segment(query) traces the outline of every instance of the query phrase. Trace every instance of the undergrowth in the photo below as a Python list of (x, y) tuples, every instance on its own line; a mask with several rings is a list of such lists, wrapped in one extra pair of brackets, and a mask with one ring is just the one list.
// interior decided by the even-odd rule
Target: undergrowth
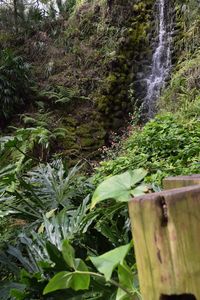
[(114, 175), (129, 169), (133, 169), (137, 167), (143, 167), (147, 169), (149, 173), (147, 180), (161, 186), (163, 178), (169, 175), (178, 175), (198, 173), (199, 169), (200, 149), (199, 150), (200, 134), (200, 123), (198, 119), (192, 119), (186, 123), (176, 115), (169, 113), (167, 114), (159, 115), (153, 120), (146, 124), (143, 129), (138, 129), (134, 131), (124, 143), (120, 154), (116, 159), (101, 162), (99, 169), (98, 167), (94, 176), (94, 182), (97, 183), (107, 176)]
[[(186, 32), (183, 36), (179, 46), (188, 45), (185, 58), (183, 53), (170, 82), (159, 104), (159, 109), (162, 113), (149, 122), (142, 128), (130, 125), (121, 137), (113, 133), (110, 150), (104, 146), (102, 155), (105, 159), (95, 171), (92, 177), (85, 177), (80, 164), (71, 169), (61, 160), (52, 160), (62, 151), (69, 132), (77, 127), (77, 120), (71, 120), (72, 125), (67, 128), (58, 127), (64, 117), (56, 118), (56, 111), (41, 110), (37, 112), (31, 110), (21, 116), (21, 128), (7, 129), (7, 137), (2, 133), (0, 140), (0, 199), (1, 203), (0, 216), (0, 269), (1, 273), (0, 292), (1, 300), (28, 300), (45, 299), (49, 300), (78, 299), (100, 299), (121, 300), (140, 299), (135, 257), (132, 252), (130, 222), (126, 203), (121, 203), (133, 196), (162, 188), (162, 178), (171, 175), (179, 175), (199, 173), (200, 160), (200, 99), (199, 86), (200, 70), (198, 64), (200, 51), (193, 52), (198, 39), (193, 35), (199, 26), (198, 22), (190, 27), (187, 18), (190, 14), (185, 10), (185, 20)], [(92, 5), (78, 1), (71, 0), (68, 7), (58, 7), (62, 16), (67, 12), (72, 16), (67, 21), (55, 20), (61, 27), (47, 30), (48, 34), (35, 35), (29, 54), (35, 55), (35, 74), (44, 73), (43, 86), (48, 78), (54, 88), (50, 90), (44, 89), (39, 96), (46, 98), (62, 111), (67, 110), (68, 106), (80, 100), (89, 100), (88, 95), (93, 96), (92, 91), (96, 90), (97, 82), (102, 80), (106, 67), (115, 55), (117, 41), (122, 36), (125, 22), (121, 5), (113, 7), (113, 12), (118, 14), (116, 21), (108, 7), (109, 1), (102, 1), (105, 5), (98, 6), (97, 1), (91, 1)], [(8, 53), (1, 61), (1, 71), (0, 80), (3, 84), (0, 90), (2, 107), (0, 113), (6, 120), (12, 117), (16, 110), (28, 101), (24, 92), (30, 88), (27, 66), (20, 57), (14, 57)], [(190, 6), (196, 10), (194, 0)], [(74, 68), (80, 69), (81, 73), (74, 72)], [(56, 49), (54, 62), (51, 57)], [(44, 57), (44, 63), (41, 67), (41, 57)], [(86, 73), (90, 66), (93, 72)], [(53, 43), (55, 47), (47, 47)], [(39, 54), (38, 46), (42, 46)], [(187, 42), (192, 38), (193, 43)], [(89, 113), (87, 109), (86, 121)], [(56, 155), (52, 155), (54, 148)]]
[(164, 112), (171, 112), (176, 113), (177, 116), (183, 120), (189, 120), (194, 117), (198, 117), (200, 114), (200, 94), (199, 90), (200, 84), (200, 69), (198, 64), (200, 57), (200, 51), (198, 50), (189, 59), (179, 63), (176, 70), (175, 70), (169, 85), (165, 91), (158, 104), (159, 109)]

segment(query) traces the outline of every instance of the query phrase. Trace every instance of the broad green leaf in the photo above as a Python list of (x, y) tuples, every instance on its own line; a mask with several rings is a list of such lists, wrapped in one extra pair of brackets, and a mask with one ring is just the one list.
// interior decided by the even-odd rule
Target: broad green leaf
[(95, 191), (92, 198), (91, 209), (98, 203), (107, 199), (115, 199), (116, 201), (123, 202), (127, 202), (130, 200), (131, 196), (131, 191), (135, 185), (135, 184), (139, 183), (146, 175), (147, 173), (148, 172), (143, 169), (138, 169), (131, 171), (131, 170), (119, 175), (116, 175), (107, 179), (100, 184)]
[(121, 246), (104, 254), (97, 257), (90, 257), (90, 259), (99, 272), (104, 274), (106, 281), (110, 280), (112, 273), (117, 266), (121, 263), (122, 264), (124, 260), (124, 259), (129, 251), (131, 246), (131, 243), (127, 244), (129, 245)]
[(149, 187), (147, 185), (143, 184), (142, 184), (138, 186), (132, 190), (131, 191), (131, 195), (134, 196), (134, 197), (143, 195), (149, 191)]
[[(130, 268), (124, 263), (123, 264), (119, 264), (118, 269), (118, 273), (119, 283), (129, 291), (134, 293), (133, 284), (134, 278), (133, 278), (134, 276)], [(129, 300), (130, 298), (125, 291), (119, 288), (117, 292), (116, 300)]]
[(115, 300), (130, 300), (130, 296), (123, 290), (119, 288), (118, 287), (116, 298)]
[(58, 290), (70, 288), (71, 286), (72, 275), (73, 273), (65, 271), (64, 271), (56, 274), (49, 282), (45, 288), (43, 292), (44, 295), (51, 292)]
[[(76, 270), (73, 274), (73, 279), (71, 284), (71, 288), (77, 291), (77, 290), (81, 290), (88, 289), (90, 284), (90, 275), (86, 274), (84, 274), (84, 272), (88, 272), (88, 269), (85, 263), (81, 259), (77, 258), (75, 260), (75, 266)], [(80, 273), (83, 272), (83, 274)]]
[(144, 179), (148, 172), (144, 169), (142, 168), (138, 168), (140, 169), (136, 169), (129, 172), (131, 172), (131, 187), (132, 187), (136, 184), (140, 182)]
[(74, 263), (75, 255), (74, 250), (72, 246), (70, 244), (68, 240), (66, 240), (63, 242), (62, 249), (62, 254), (64, 259), (69, 267), (75, 269), (75, 261)]
[(51, 292), (62, 289), (72, 288), (76, 291), (81, 290), (85, 290), (89, 288), (90, 282), (90, 276), (89, 274), (85, 274), (85, 272), (88, 272), (88, 269), (84, 262), (80, 259), (75, 259), (75, 263), (77, 270), (78, 271), (72, 272), (68, 272), (66, 271), (60, 272), (53, 277), (49, 282), (45, 288), (43, 293), (44, 295)]
[(59, 251), (59, 250), (56, 246), (49, 242), (46, 243), (46, 248), (48, 253), (51, 260), (51, 261), (55, 263), (55, 266), (57, 270), (64, 270), (66, 268), (66, 264), (64, 259), (63, 258), (61, 251)]

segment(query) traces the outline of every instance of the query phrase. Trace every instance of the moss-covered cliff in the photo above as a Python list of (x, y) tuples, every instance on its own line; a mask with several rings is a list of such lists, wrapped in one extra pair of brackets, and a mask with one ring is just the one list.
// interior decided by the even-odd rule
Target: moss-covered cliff
[(167, 88), (164, 92), (158, 104), (161, 111), (171, 111), (177, 113), (184, 118), (188, 118), (198, 116), (200, 112), (199, 108), (200, 104), (199, 80), (200, 76), (199, 62), (200, 62), (199, 48), (200, 34), (200, 17), (199, 19), (200, 6), (197, 0), (191, 1), (176, 1), (175, 10), (175, 31), (173, 47), (173, 60), (174, 64), (172, 72), (171, 79)]
[[(39, 30), (33, 30), (26, 36), (21, 36), (16, 39), (14, 45), (11, 37), (12, 47), (20, 54), (31, 64), (37, 91), (40, 91), (36, 101), (42, 101), (45, 110), (55, 113), (59, 121), (51, 126), (60, 126), (66, 128), (66, 134), (59, 142), (57, 149), (65, 156), (73, 160), (80, 156), (87, 157), (93, 157), (98, 154), (98, 149), (103, 146), (108, 139), (110, 130), (117, 130), (126, 125), (128, 114), (133, 112), (136, 106), (140, 106), (145, 94), (144, 77), (148, 74), (156, 41), (155, 0), (138, 0), (88, 1), (82, 1), (70, 16), (63, 16), (43, 26), (38, 27)], [(197, 0), (189, 1), (177, 1), (167, 3), (170, 16), (169, 23), (171, 27), (173, 40), (171, 48), (174, 74), (160, 106), (164, 109), (168, 109), (168, 103), (172, 103), (171, 107), (175, 106), (174, 97), (179, 104), (181, 98), (178, 83), (174, 81), (180, 74), (184, 74), (184, 81), (186, 76), (193, 74), (193, 82), (188, 84), (191, 92), (195, 84), (195, 95), (198, 95), (198, 68), (194, 66), (198, 60), (199, 24), (198, 9), (199, 5)], [(9, 47), (9, 36), (1, 31), (0, 38), (4, 47)], [(39, 107), (33, 103), (25, 108), (25, 113), (34, 114)], [(184, 63), (184, 71), (191, 56), (192, 58), (188, 71), (181, 72)]]
[[(152, 29), (154, 22), (153, 12), (154, 0), (144, 1), (131, 1), (115, 0), (108, 3), (104, 1), (99, 2), (95, 1), (83, 1), (75, 10), (68, 19), (60, 18), (48, 26), (42, 28), (38, 31), (33, 31), (29, 37), (20, 37), (20, 41), (15, 42), (22, 44), (18, 51), (31, 63), (35, 81), (40, 92), (39, 99), (44, 101), (46, 109), (55, 111), (60, 125), (66, 127), (68, 133), (60, 147), (63, 153), (71, 158), (82, 156), (93, 156), (97, 154), (99, 148), (105, 144), (109, 130), (117, 130), (126, 125), (128, 113), (132, 111), (135, 104), (137, 86), (132, 84), (147, 60), (150, 63), (152, 49), (151, 48)], [(27, 110), (29, 114), (36, 109), (32, 107)]]

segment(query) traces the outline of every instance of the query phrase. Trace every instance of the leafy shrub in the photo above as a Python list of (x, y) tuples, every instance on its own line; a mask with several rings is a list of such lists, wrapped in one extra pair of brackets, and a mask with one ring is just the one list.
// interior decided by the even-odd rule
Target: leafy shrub
[[(138, 295), (138, 284), (134, 258), (132, 254), (126, 256), (130, 249), (131, 244), (127, 245), (130, 241), (125, 241), (126, 234), (121, 222), (118, 231), (114, 230), (117, 225), (116, 215), (118, 219), (123, 210), (122, 204), (116, 206), (116, 204), (107, 208), (105, 207), (99, 212), (100, 208), (95, 211), (89, 211), (89, 197), (87, 197), (79, 207), (75, 208), (66, 207), (59, 213), (52, 216), (45, 216), (42, 224), (37, 231), (32, 231), (27, 234), (20, 234), (17, 246), (10, 245), (6, 254), (1, 252), (0, 264), (5, 266), (10, 272), (15, 280), (15, 287), (12, 282), (6, 283), (0, 291), (1, 294), (7, 292), (7, 296), (11, 293), (14, 299), (46, 299), (57, 300), (70, 299), (74, 297), (80, 297), (80, 299), (102, 299), (103, 296), (107, 299), (132, 299), (128, 295)], [(104, 249), (103, 254), (99, 253), (99, 246), (101, 242), (98, 239), (98, 231), (103, 234), (107, 235), (112, 244), (111, 251), (105, 242), (103, 243)], [(106, 218), (111, 220), (115, 227), (111, 227), (105, 221)], [(127, 283), (123, 279), (126, 274), (130, 279)], [(98, 220), (101, 214), (104, 215), (105, 220)], [(94, 224), (98, 225), (96, 233)], [(61, 289), (68, 289), (65, 293)], [(119, 239), (118, 245), (115, 241)], [(75, 251), (76, 255), (80, 258), (75, 258)], [(90, 286), (89, 290), (84, 289)], [(87, 258), (88, 254), (91, 262)], [(44, 291), (47, 295), (43, 296)], [(10, 299), (9, 296), (4, 299)]]
[[(84, 256), (77, 258), (77, 252), (67, 239), (63, 240), (61, 244), (61, 248), (57, 248), (54, 241), (49, 241), (49, 237), (42, 236), (37, 233), (32, 232), (31, 238), (24, 234), (20, 236), (21, 247), (17, 247), (9, 246), (7, 254), (1, 253), (1, 257), (0, 262), (6, 265), (8, 269), (15, 273), (16, 280), (15, 285), (11, 282), (0, 289), (1, 294), (7, 288), (7, 299), (10, 299), (8, 295), (12, 295), (15, 299), (41, 299), (57, 300), (72, 299), (75, 297), (79, 299), (102, 299), (103, 296), (107, 299), (139, 299), (135, 296), (139, 296), (138, 289), (137, 276), (133, 256), (128, 254), (130, 251), (132, 243), (120, 246), (99, 256), (90, 255), (86, 261)], [(19, 273), (18, 262), (22, 265), (23, 269)], [(125, 279), (128, 275), (129, 280)], [(49, 226), (48, 230), (53, 228)]]
[[(3, 179), (0, 197), (1, 201), (4, 205), (3, 210), (0, 211), (2, 215), (11, 213), (33, 222), (35, 221), (40, 222), (44, 214), (51, 212), (51, 213), (64, 207), (70, 207), (75, 200), (77, 206), (80, 202), (80, 196), (82, 198), (87, 195), (88, 189), (83, 186), (86, 185), (85, 179), (79, 180), (77, 174), (81, 167), (76, 166), (69, 170), (61, 160), (52, 162), (52, 164), (43, 165), (41, 164), (33, 170), (29, 172), (24, 176), (17, 175), (16, 178), (13, 174), (13, 170), (10, 165), (0, 173), (0, 178)], [(14, 182), (16, 186), (13, 186)]]
[(141, 167), (148, 169), (149, 173), (149, 177), (147, 179), (152, 182), (160, 184), (163, 177), (170, 175), (176, 175), (198, 173), (199, 171), (200, 149), (199, 145), (200, 141), (200, 123), (198, 119), (193, 119), (186, 123), (173, 114), (167, 114), (158, 116), (153, 120), (146, 124), (143, 129), (132, 133), (126, 142), (120, 156), (113, 160), (102, 162), (94, 177), (94, 182), (97, 183), (102, 181), (105, 176), (114, 175), (129, 169)]
[[(26, 117), (26, 124), (29, 123), (32, 127), (23, 128), (19, 128), (14, 131), (12, 135), (0, 137), (0, 151), (1, 159), (0, 166), (4, 166), (8, 160), (15, 165), (17, 171), (22, 171), (24, 168), (31, 167), (37, 163), (43, 163), (49, 160), (52, 154), (52, 149), (59, 148), (66, 135), (69, 132), (64, 128), (50, 128), (46, 122), (42, 121), (38, 121), (30, 117)], [(48, 114), (43, 115), (48, 117)], [(58, 141), (58, 140), (60, 140), (60, 145)]]
[(160, 110), (163, 111), (171, 112), (175, 113), (181, 118), (189, 120), (193, 117), (198, 117), (200, 114), (200, 100), (199, 85), (200, 69), (198, 64), (200, 57), (200, 52), (196, 50), (195, 54), (188, 59), (187, 60), (181, 61), (177, 64), (177, 67), (173, 74), (171, 79), (170, 84), (159, 101), (158, 105)]
[[(108, 201), (100, 205), (94, 210), (90, 210), (90, 194), (78, 206), (79, 198), (93, 188), (84, 182), (85, 188), (81, 190), (80, 181), (75, 182), (77, 167), (68, 173), (61, 161), (51, 165), (41, 166), (29, 173), (25, 177), (17, 179), (19, 182), (13, 192), (9, 190), (3, 191), (4, 199), (8, 192), (7, 207), (12, 206), (21, 217), (28, 216), (32, 229), (30, 233), (30, 225), (26, 232), (19, 235), (17, 246), (10, 245), (6, 254), (1, 252), (0, 264), (6, 267), (15, 284), (10, 280), (4, 285), (0, 292), (5, 295), (4, 299), (61, 299), (77, 297), (81, 299), (118, 299), (137, 299), (138, 291), (137, 274), (135, 266), (135, 260), (132, 254), (127, 255), (131, 244), (127, 245), (131, 240), (130, 227), (126, 203), (117, 203), (108, 199), (117, 197), (113, 194), (107, 195)], [(147, 173), (143, 170), (135, 170), (135, 172), (125, 174), (124, 185), (128, 177), (127, 192), (132, 194), (132, 188), (142, 180)], [(13, 170), (5, 169), (3, 178)], [(131, 280), (123, 281), (124, 276), (128, 276)], [(139, 192), (143, 192), (143, 187), (139, 186)], [(67, 289), (66, 294), (61, 290)], [(112, 177), (114, 181), (119, 178)], [(89, 255), (90, 261), (86, 259)]]
[(1, 123), (0, 121), (0, 126), (3, 126), (3, 120), (7, 120), (15, 114), (22, 105), (24, 105), (27, 99), (30, 92), (29, 68), (28, 64), (24, 63), (23, 59), (19, 56), (15, 56), (10, 50), (4, 50), (0, 55), (0, 117)]

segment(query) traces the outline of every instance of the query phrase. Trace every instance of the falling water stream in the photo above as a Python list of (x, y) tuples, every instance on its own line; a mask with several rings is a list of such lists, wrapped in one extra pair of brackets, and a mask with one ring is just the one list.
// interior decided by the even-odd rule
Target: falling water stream
[(146, 78), (147, 86), (147, 90), (146, 95), (144, 99), (144, 106), (146, 113), (148, 119), (150, 119), (154, 116), (155, 112), (156, 101), (160, 95), (162, 90), (169, 75), (171, 67), (171, 53), (170, 49), (171, 41), (171, 36), (170, 27), (168, 23), (168, 8), (167, 4), (168, 0), (157, 0), (156, 4), (157, 10), (158, 32), (158, 41), (155, 50), (153, 54), (150, 75)]

